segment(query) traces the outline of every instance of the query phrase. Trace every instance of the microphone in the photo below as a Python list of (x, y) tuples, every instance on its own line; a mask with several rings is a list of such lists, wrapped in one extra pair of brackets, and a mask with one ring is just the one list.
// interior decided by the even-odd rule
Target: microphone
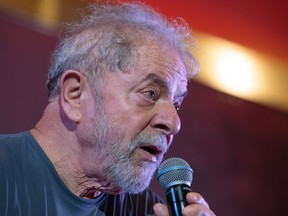
[(181, 211), (184, 207), (188, 205), (186, 198), (187, 193), (191, 192), (191, 187), (193, 171), (192, 169), (186, 161), (180, 158), (174, 157), (175, 158), (170, 158), (164, 161), (159, 167), (157, 177), (158, 181), (162, 187), (165, 191), (167, 202), (171, 216), (182, 216)]

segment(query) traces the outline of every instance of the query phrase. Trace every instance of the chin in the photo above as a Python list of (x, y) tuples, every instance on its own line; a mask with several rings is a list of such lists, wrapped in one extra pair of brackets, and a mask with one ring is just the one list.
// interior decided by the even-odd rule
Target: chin
[(133, 194), (137, 194), (142, 192), (147, 189), (152, 179), (154, 173), (157, 168), (157, 164), (146, 161), (139, 161), (139, 159), (131, 159), (124, 162), (118, 161), (113, 168), (108, 173), (107, 179), (110, 179), (111, 187), (113, 184), (113, 193), (118, 193), (125, 192)]
[(125, 187), (123, 187), (123, 191), (133, 194), (137, 194), (142, 192), (146, 189), (148, 188), (152, 179), (154, 172), (150, 171), (152, 170), (147, 171), (146, 169), (144, 170), (143, 171), (143, 167), (140, 172), (142, 172), (129, 179), (126, 185), (125, 183)]

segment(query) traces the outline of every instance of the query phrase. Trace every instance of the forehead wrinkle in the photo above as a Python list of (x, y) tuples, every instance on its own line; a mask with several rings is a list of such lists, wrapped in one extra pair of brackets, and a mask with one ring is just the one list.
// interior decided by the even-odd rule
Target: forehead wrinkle
[[(157, 70), (166, 71), (172, 74), (181, 74), (184, 70), (186, 74), (186, 69), (184, 63), (177, 52), (174, 51), (174, 49), (166, 48), (168, 47), (164, 48), (161, 46), (155, 46), (157, 47), (152, 46), (151, 49), (144, 48), (146, 49), (142, 52), (142, 58), (147, 63), (143, 66), (147, 69), (152, 68)], [(172, 53), (168, 55), (167, 54), (167, 53)], [(187, 79), (187, 74), (185, 76)], [(140, 54), (141, 56), (141, 51)]]
[(186, 69), (181, 59), (178, 54), (174, 49), (170, 47), (166, 47), (165, 49), (157, 44), (152, 44), (148, 50), (146, 46), (139, 52), (141, 61), (140, 62), (142, 69), (147, 75), (143, 75), (144, 78), (141, 81), (143, 82), (149, 80), (167, 90), (167, 93), (174, 98), (179, 98), (183, 97), (184, 98), (187, 94), (187, 76)]

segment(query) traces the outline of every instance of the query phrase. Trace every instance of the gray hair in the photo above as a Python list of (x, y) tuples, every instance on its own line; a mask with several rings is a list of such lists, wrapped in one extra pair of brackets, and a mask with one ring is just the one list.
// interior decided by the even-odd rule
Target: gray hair
[(141, 46), (157, 42), (161, 43), (161, 46), (172, 46), (179, 54), (184, 63), (187, 73), (187, 77), (191, 78), (198, 73), (199, 67), (197, 62), (191, 51), (191, 47), (195, 48), (195, 43), (194, 39), (191, 35), (191, 30), (186, 22), (180, 18), (169, 21), (162, 15), (150, 7), (138, 2), (136, 3), (112, 4), (107, 3), (103, 4), (95, 3), (88, 6), (83, 12), (83, 17), (81, 21), (77, 23), (68, 24), (66, 27), (66, 32), (52, 56), (52, 62), (49, 71), (47, 85), (49, 97), (55, 97), (59, 92), (59, 79), (64, 72), (70, 69), (78, 70), (86, 75), (93, 83), (105, 67), (111, 71), (117, 71), (128, 72), (137, 53), (137, 49)]

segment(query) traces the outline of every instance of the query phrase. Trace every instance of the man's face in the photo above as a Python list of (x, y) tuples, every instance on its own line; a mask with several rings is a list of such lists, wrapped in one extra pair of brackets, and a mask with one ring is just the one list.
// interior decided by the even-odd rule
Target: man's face
[(172, 141), (173, 137), (180, 129), (180, 120), (176, 110), (181, 104), (187, 92), (187, 81), (185, 68), (183, 63), (173, 49), (165, 49), (165, 52), (156, 46), (150, 46), (149, 49), (144, 49), (140, 51), (138, 62), (134, 65), (129, 73), (111, 72), (106, 72), (102, 82), (99, 96), (95, 96), (95, 100), (103, 99), (101, 104), (95, 102), (93, 113), (89, 112), (89, 124), (87, 128), (90, 134), (91, 143), (95, 146), (89, 152), (94, 165), (103, 179), (109, 182), (110, 192), (116, 189), (115, 192), (124, 191), (132, 193), (137, 193), (143, 191), (149, 184), (154, 172), (162, 160), (164, 155)]

